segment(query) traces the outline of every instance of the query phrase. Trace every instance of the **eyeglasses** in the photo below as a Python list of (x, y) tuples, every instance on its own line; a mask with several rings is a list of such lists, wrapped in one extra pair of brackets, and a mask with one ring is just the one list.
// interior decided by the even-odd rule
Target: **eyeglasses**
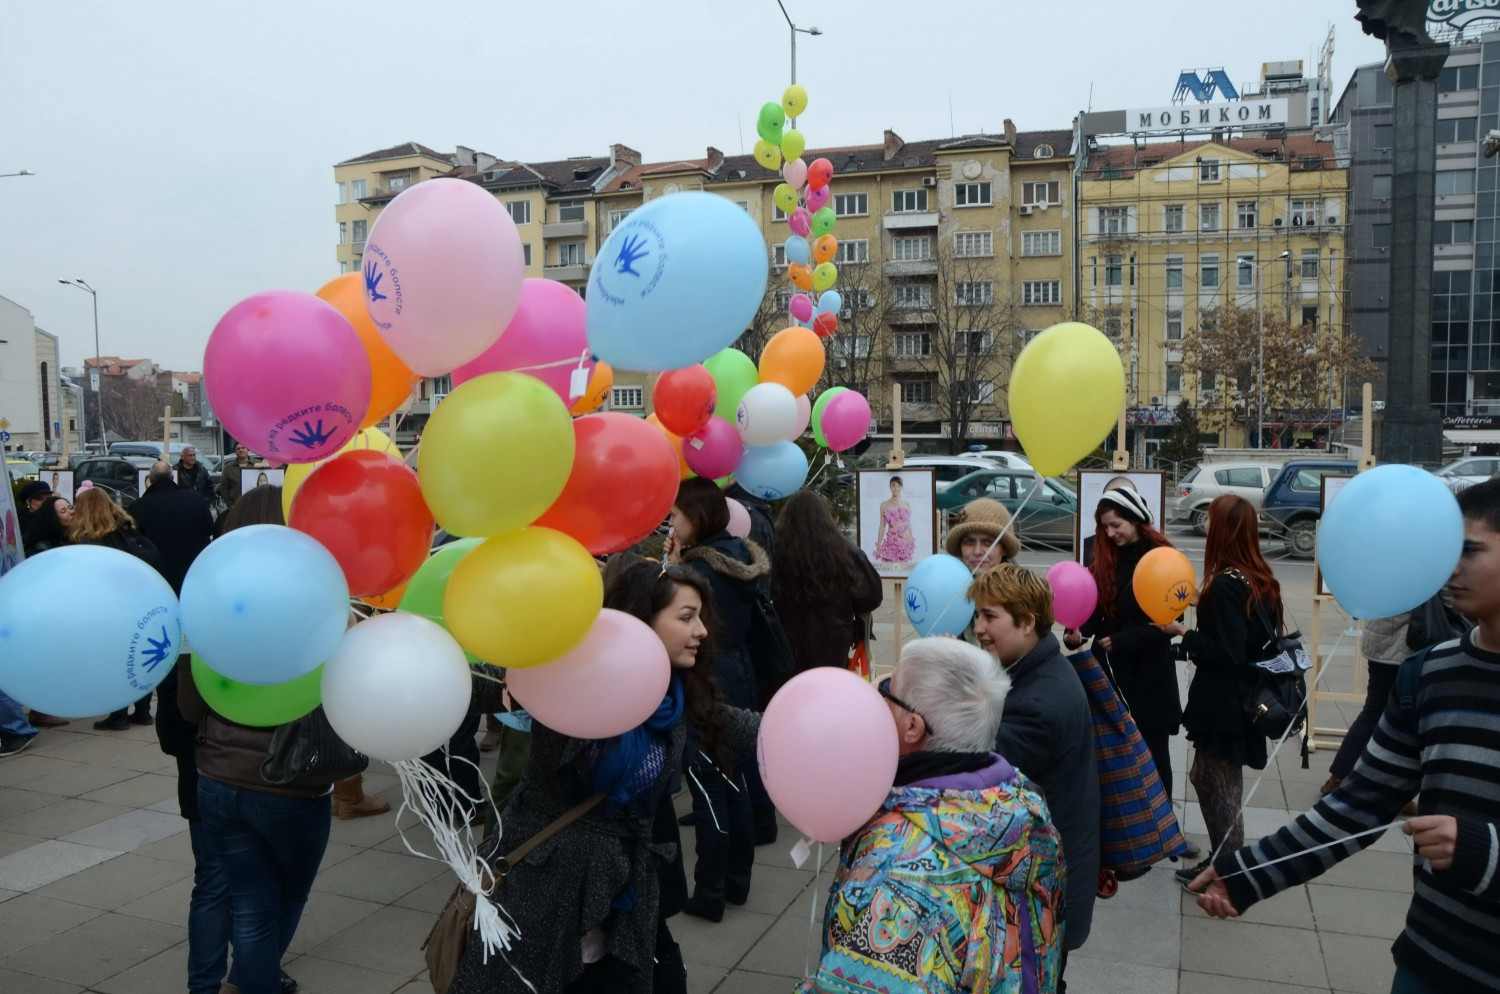
[(923, 719), (928, 735), (933, 734), (933, 725), (925, 716), (891, 692), (892, 677), (886, 677), (877, 685), (877, 689), (882, 697), (904, 710)]

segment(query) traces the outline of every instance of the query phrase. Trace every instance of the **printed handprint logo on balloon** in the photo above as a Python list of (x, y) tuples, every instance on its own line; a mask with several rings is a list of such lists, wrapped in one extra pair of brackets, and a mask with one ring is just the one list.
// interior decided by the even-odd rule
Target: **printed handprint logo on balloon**
[(334, 435), (336, 428), (332, 427), (325, 430), (323, 419), (319, 418), (315, 426), (308, 421), (304, 421), (302, 427), (292, 432), (289, 437), (294, 443), (310, 449), (326, 444)]
[(634, 268), (635, 264), (649, 254), (643, 235), (634, 235), (625, 239), (616, 257), (616, 272), (623, 274), (628, 274), (639, 277), (641, 274)]
[(371, 303), (387, 299), (387, 295), (380, 293), (378, 288), (385, 274), (379, 272), (376, 263), (372, 261), (367, 261), (364, 267), (365, 291)]
[(165, 626), (161, 626), (161, 639), (147, 638), (149, 649), (141, 655), (146, 669), (150, 671), (163, 662), (171, 645), (171, 641)]

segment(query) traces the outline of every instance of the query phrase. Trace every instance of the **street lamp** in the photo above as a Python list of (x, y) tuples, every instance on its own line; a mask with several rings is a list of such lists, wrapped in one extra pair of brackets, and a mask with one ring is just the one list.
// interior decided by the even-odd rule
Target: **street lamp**
[(94, 328), (96, 363), (90, 384), (91, 388), (96, 394), (96, 406), (98, 413), (101, 450), (107, 449), (108, 445), (105, 430), (102, 406), (102, 382), (95, 382), (94, 377), (102, 377), (102, 365), (100, 352), (97, 298), (97, 292), (81, 278), (72, 280), (58, 279), (59, 283), (84, 290), (89, 293), (93, 299)]
[(796, 34), (800, 32), (815, 36), (822, 35), (821, 30), (815, 26), (808, 28), (802, 28), (795, 25), (787, 12), (782, 0), (776, 0), (791, 31), (791, 83), (796, 84)]
[(1256, 290), (1258, 325), (1257, 398), (1257, 448), (1264, 448), (1263, 430), (1264, 419), (1264, 315), (1262, 299), (1263, 273), (1264, 268), (1275, 262), (1286, 260), (1291, 256), (1288, 250), (1258, 266), (1252, 260), (1242, 257), (1238, 259), (1238, 265), (1243, 268), (1256, 268), (1260, 270), (1256, 275)]
[(28, 170), (21, 170), (20, 172), (0, 174), (0, 178), (6, 177), (25, 176), (33, 176), (37, 174)]

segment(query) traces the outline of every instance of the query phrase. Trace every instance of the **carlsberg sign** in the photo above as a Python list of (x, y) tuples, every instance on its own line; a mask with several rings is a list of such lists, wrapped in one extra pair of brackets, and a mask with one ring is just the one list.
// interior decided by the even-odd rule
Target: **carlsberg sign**
[(1265, 100), (1189, 105), (1178, 105), (1148, 109), (1132, 109), (1125, 112), (1125, 131), (1129, 133), (1157, 133), (1183, 131), (1204, 131), (1222, 128), (1265, 128), (1285, 126), (1288, 120), (1288, 102), (1284, 99)]
[(1500, 0), (1431, 0), (1428, 7), (1427, 20), (1432, 23), (1448, 25), (1461, 30), (1468, 24), (1481, 19), (1500, 17)]

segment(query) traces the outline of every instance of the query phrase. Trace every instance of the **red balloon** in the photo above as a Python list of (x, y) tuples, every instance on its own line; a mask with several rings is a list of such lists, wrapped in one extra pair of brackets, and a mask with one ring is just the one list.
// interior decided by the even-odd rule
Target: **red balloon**
[(838, 321), (836, 314), (828, 312), (819, 314), (813, 320), (813, 329), (819, 337), (825, 339), (830, 337), (837, 331)]
[(832, 163), (827, 158), (818, 158), (811, 163), (808, 168), (807, 181), (809, 189), (817, 190), (827, 186), (833, 176), (834, 170)]
[(605, 413), (580, 417), (573, 422), (576, 444), (574, 467), (561, 496), (534, 524), (563, 532), (584, 545), (592, 555), (602, 555), (626, 549), (642, 540), (663, 522), (675, 501), (680, 479), (678, 456), (663, 433), (647, 421), (625, 414)]
[(717, 388), (712, 376), (702, 364), (695, 365), (663, 373), (658, 379), (653, 392), (654, 411), (663, 427), (679, 436), (687, 436), (701, 429), (713, 414), (717, 403)]
[(343, 569), (352, 597), (365, 597), (384, 593), (408, 581), (428, 559), (435, 528), (434, 518), (423, 500), (417, 474), (397, 458), (375, 450), (353, 450), (338, 456), (314, 470), (300, 486), (293, 500), (288, 525), (312, 536), (331, 553)]

